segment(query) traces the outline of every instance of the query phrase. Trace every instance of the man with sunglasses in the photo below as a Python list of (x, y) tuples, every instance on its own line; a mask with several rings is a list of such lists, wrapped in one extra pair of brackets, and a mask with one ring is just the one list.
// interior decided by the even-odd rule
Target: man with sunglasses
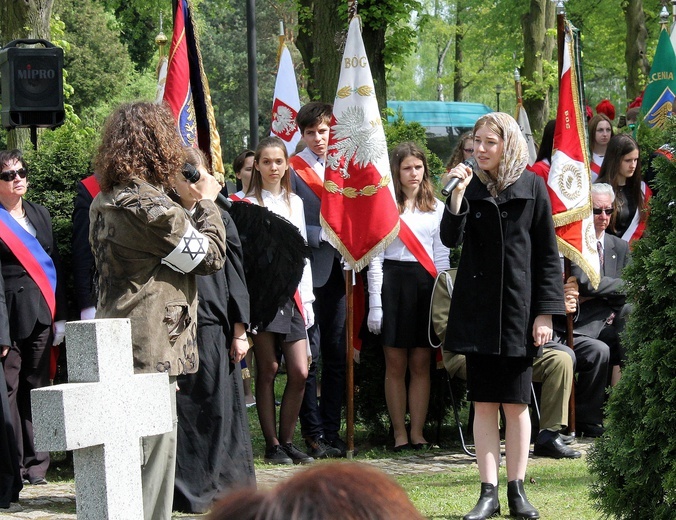
[(34, 447), (30, 395), (31, 389), (49, 385), (51, 346), (61, 344), (65, 334), (66, 302), (59, 255), (48, 209), (23, 199), (27, 189), (27, 167), (19, 150), (0, 151), (0, 259), (5, 299), (0, 305), (4, 305), (9, 319), (10, 340), (8, 345), (0, 345), (0, 353), (7, 385), (10, 412), (17, 445), (19, 467), (24, 483), (46, 484), (45, 476), (49, 463), (49, 453), (37, 452)]
[(619, 336), (630, 310), (630, 305), (626, 303), (626, 295), (621, 277), (622, 270), (630, 261), (628, 242), (605, 232), (610, 223), (615, 197), (613, 189), (610, 185), (603, 183), (592, 184), (591, 191), (594, 223), (600, 262), (601, 281), (597, 289), (593, 288), (588, 278), (579, 267), (573, 264), (571, 274), (579, 280), (579, 311), (574, 323), (575, 351), (578, 371), (582, 368), (584, 375), (580, 371), (576, 388), (576, 428), (579, 434), (596, 437), (603, 433), (602, 419), (603, 415), (602, 410), (607, 382), (607, 374), (602, 363), (595, 362), (594, 358), (600, 350), (599, 342), (608, 346), (610, 352), (609, 367), (611, 371), (611, 385), (619, 380), (621, 363), (624, 358), (619, 340)]
[(580, 313), (576, 322), (575, 333), (597, 338), (608, 344), (611, 350), (610, 364), (612, 368), (611, 385), (616, 384), (620, 376), (620, 366), (625, 358), (619, 337), (631, 308), (626, 302), (626, 296), (621, 275), (624, 268), (630, 261), (630, 250), (627, 242), (615, 236), (605, 232), (610, 223), (615, 197), (613, 189), (609, 184), (597, 183), (591, 187), (594, 223), (600, 260), (601, 280), (598, 289), (593, 289), (587, 278), (582, 276), (579, 269), (572, 274), (579, 275), (581, 300)]

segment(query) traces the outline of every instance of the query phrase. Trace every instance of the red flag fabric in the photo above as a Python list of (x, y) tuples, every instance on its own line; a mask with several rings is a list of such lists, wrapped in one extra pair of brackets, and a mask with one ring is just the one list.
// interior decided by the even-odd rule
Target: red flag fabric
[(177, 121), (177, 128), (186, 145), (200, 148), (204, 152), (211, 164), (212, 169), (219, 180), (223, 181), (224, 168), (221, 155), (220, 139), (217, 129), (207, 78), (203, 67), (196, 29), (191, 13), (191, 0), (177, 0), (172, 40), (169, 53), (163, 97), (170, 107)]
[(297, 144), (300, 140), (300, 132), (296, 123), (296, 116), (300, 106), (300, 101), (295, 73), (290, 53), (286, 45), (282, 44), (277, 75), (276, 79), (272, 112), (271, 135), (281, 138), (284, 142), (289, 155), (293, 155)]
[(361, 34), (359, 16), (354, 16), (350, 24), (343, 56), (337, 94), (334, 105), (325, 170), (324, 187), (321, 209), (321, 224), (330, 241), (355, 271), (363, 269), (375, 255), (382, 251), (394, 240), (399, 230), (399, 214), (395, 201), (384, 131), (377, 103), (373, 81)]
[(559, 91), (559, 99), (551, 165), (547, 180), (547, 186), (552, 205), (554, 223), (556, 228), (558, 246), (561, 253), (579, 266), (588, 276), (593, 286), (597, 287), (600, 280), (599, 269), (600, 265), (596, 244), (591, 201), (591, 178), (584, 116), (582, 109), (572, 27), (566, 21), (564, 42), (563, 63)]

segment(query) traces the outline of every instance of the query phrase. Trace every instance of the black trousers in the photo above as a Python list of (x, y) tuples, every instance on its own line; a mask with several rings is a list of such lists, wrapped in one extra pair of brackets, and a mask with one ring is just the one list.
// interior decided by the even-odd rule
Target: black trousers
[(576, 422), (586, 424), (603, 424), (603, 410), (609, 366), (610, 350), (608, 346), (600, 340), (584, 336), (574, 336), (574, 351), (570, 350), (566, 345), (565, 339), (560, 338), (561, 347), (554, 347), (567, 352), (573, 357), (575, 373), (577, 377), (575, 388)]
[[(335, 439), (340, 429), (342, 407), (345, 389), (346, 355), (346, 303), (344, 275), (339, 259), (335, 258), (329, 279), (323, 287), (314, 287), (315, 301), (313, 305), (315, 314), (315, 324), (308, 332), (312, 354), (312, 361), (306, 382), (304, 397), (299, 416), (302, 436), (315, 438), (323, 435), (326, 439)], [(321, 363), (321, 402), (317, 401), (317, 377), (319, 363)]]
[(3, 362), (6, 381), (9, 405), (14, 432), (17, 443), (18, 456), (22, 477), (31, 480), (45, 477), (49, 462), (49, 453), (36, 451), (34, 443), (32, 415), (30, 397), (30, 390), (43, 387), (49, 385), (49, 367), (53, 335), (51, 325), (36, 324), (35, 328), (30, 336), (23, 340), (14, 342)]

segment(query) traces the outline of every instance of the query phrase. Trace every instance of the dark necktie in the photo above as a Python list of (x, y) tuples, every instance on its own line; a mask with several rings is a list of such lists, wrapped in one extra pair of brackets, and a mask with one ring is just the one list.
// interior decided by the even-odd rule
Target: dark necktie
[(604, 255), (603, 246), (601, 242), (602, 241), (597, 241), (597, 249), (599, 257), (600, 265), (600, 274), (603, 275), (604, 273)]

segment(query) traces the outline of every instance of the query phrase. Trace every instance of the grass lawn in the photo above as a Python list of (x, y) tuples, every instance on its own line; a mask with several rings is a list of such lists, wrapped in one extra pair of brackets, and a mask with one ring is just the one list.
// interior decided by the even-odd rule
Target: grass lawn
[[(530, 461), (526, 479), (534, 479), (534, 483), (527, 481), (525, 487), (529, 499), (538, 509), (542, 519), (571, 520), (596, 520), (602, 517), (592, 506), (588, 494), (590, 479), (585, 459), (557, 461), (550, 459), (535, 459)], [(479, 495), (479, 480), (476, 465), (454, 467), (447, 472), (436, 474), (403, 476), (395, 478), (407, 492), (411, 500), (423, 515), (431, 519), (459, 519), (473, 508)], [(506, 475), (502, 467), (499, 492), (502, 510), (502, 518), (508, 518), (509, 513), (506, 496)]]
[[(473, 463), (447, 464), (442, 471), (418, 472), (414, 463), (405, 459), (414, 456), (414, 452), (396, 454), (387, 448), (391, 442), (389, 438), (375, 436), (358, 422), (355, 426), (355, 445), (359, 451), (354, 460), (392, 467), (397, 458), (401, 459), (402, 468), (407, 465), (411, 473), (393, 477), (405, 490), (413, 503), (424, 516), (430, 519), (461, 519), (475, 504), (478, 497), (480, 486), (477, 466)], [(542, 458), (530, 458), (525, 486), (528, 497), (539, 510), (542, 519), (569, 520), (597, 520), (604, 516), (594, 509), (590, 501), (588, 488), (591, 482), (585, 458), (574, 460), (557, 460)], [(256, 407), (248, 410), (256, 467), (260, 477), (270, 466), (263, 463), (264, 443), (257, 416)], [(55, 453), (48, 475), (48, 481), (56, 483), (73, 481), (72, 462), (62, 453)], [(454, 420), (449, 416), (444, 422), (439, 440), (440, 453), (461, 453)], [(502, 518), (508, 518), (509, 513), (506, 496), (506, 473), (502, 465), (499, 492), (502, 508)], [(281, 398), (286, 378), (281, 375), (277, 378), (276, 389), (277, 400)], [(427, 433), (429, 441), (436, 441), (436, 424), (430, 424)], [(172, 518), (204, 518), (199, 515), (174, 514)], [(305, 447), (298, 429), (294, 440), (298, 446)], [(74, 504), (68, 504), (65, 512), (74, 513)], [(467, 422), (465, 406), (463, 421)]]
[[(542, 519), (571, 520), (597, 520), (603, 516), (594, 509), (589, 498), (588, 486), (592, 481), (584, 458), (575, 460), (559, 460), (536, 458), (530, 460), (525, 485), (528, 497), (539, 510)], [(474, 506), (478, 498), (480, 486), (478, 472), (475, 464), (450, 466), (448, 471), (424, 474), (414, 474), (395, 477), (421, 513), (429, 519), (459, 519)], [(396, 454), (387, 448), (391, 442), (390, 438), (375, 437), (358, 422), (355, 426), (355, 443), (358, 453), (354, 460), (358, 461), (412, 456), (408, 454)], [(257, 470), (270, 467), (263, 462), (264, 443), (257, 417), (256, 408), (252, 407), (248, 411), (256, 466)], [(449, 416), (442, 427), (439, 444), (443, 450), (461, 451), (453, 418)], [(503, 464), (499, 489), (503, 518), (508, 518), (509, 513), (506, 496), (506, 474)], [(281, 398), (285, 382), (285, 375), (279, 375), (276, 382), (277, 399)], [(436, 438), (435, 425), (431, 425), (426, 433), (430, 442)], [(305, 448), (298, 426), (294, 441), (300, 447)], [(462, 420), (467, 424), (466, 406)]]

